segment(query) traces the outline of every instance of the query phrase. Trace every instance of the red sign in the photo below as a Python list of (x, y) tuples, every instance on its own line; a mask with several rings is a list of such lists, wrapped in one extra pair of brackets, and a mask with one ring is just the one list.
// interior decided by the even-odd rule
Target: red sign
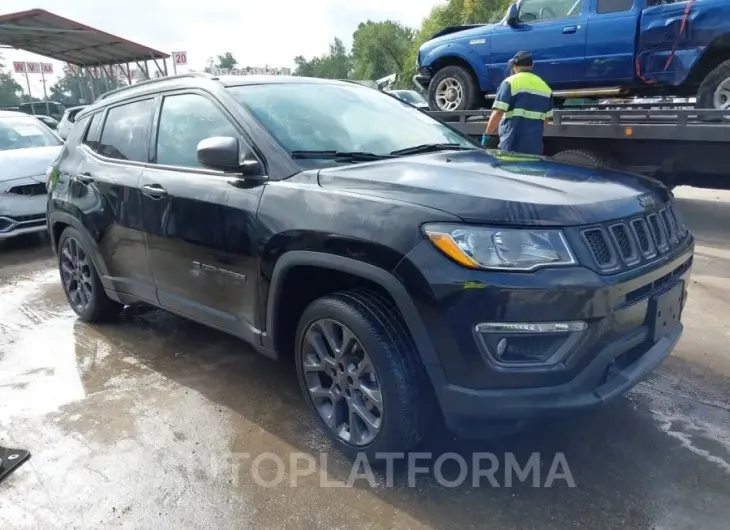
[(187, 53), (185, 52), (173, 52), (172, 54), (174, 63), (177, 65), (187, 65)]
[(24, 62), (13, 62), (13, 66), (15, 74), (16, 73), (26, 73), (26, 63)]
[(36, 63), (26, 62), (26, 69), (27, 73), (41, 73), (41, 63)]
[(79, 67), (75, 65), (71, 64), (67, 64), (66, 67), (67, 72), (72, 75), (78, 75), (79, 73)]
[(53, 74), (53, 64), (51, 63), (42, 63), (42, 70), (44, 74)]

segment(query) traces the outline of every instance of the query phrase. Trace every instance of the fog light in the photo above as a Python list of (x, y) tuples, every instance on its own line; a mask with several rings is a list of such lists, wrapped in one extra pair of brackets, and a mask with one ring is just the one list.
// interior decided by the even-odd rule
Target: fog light
[(536, 323), (482, 323), (477, 325), (475, 330), (485, 352), (492, 362), (498, 364), (528, 366), (533, 365), (550, 365), (559, 363), (573, 351), (587, 329), (587, 324), (581, 320), (570, 322)]

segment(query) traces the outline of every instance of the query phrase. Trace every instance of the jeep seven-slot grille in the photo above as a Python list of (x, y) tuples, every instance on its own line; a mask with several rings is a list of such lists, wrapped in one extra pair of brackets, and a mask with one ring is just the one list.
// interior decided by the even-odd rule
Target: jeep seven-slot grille
[(598, 267), (605, 271), (616, 269), (620, 267), (619, 260), (629, 267), (640, 264), (644, 260), (650, 260), (659, 254), (663, 254), (675, 248), (687, 237), (688, 233), (685, 226), (679, 224), (673, 205), (650, 213), (645, 216), (616, 221), (605, 227), (593, 227), (582, 230), (582, 236), (587, 245), (590, 254)]

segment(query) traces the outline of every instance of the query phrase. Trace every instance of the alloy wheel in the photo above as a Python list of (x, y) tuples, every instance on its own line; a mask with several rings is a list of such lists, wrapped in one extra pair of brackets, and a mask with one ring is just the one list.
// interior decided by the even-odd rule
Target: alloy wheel
[(301, 351), (303, 376), (308, 393), (321, 418), (338, 438), (353, 446), (364, 446), (372, 442), (380, 431), (383, 415), (383, 403), (381, 389), (375, 369), (367, 352), (352, 331), (343, 324), (331, 319), (321, 319), (311, 323), (304, 335)]
[(76, 239), (69, 237), (64, 242), (61, 248), (60, 265), (62, 282), (70, 302), (76, 310), (82, 313), (86, 311), (92, 301), (94, 290), (92, 279), (91, 265), (87, 256), (79, 243)]
[(714, 108), (717, 109), (726, 110), (730, 109), (730, 78), (727, 78), (719, 84), (714, 94), (713, 100)]
[(461, 83), (456, 79), (452, 77), (448, 77), (439, 82), (436, 89), (436, 102), (439, 109), (443, 111), (452, 111), (457, 109), (462, 102), (464, 96)]

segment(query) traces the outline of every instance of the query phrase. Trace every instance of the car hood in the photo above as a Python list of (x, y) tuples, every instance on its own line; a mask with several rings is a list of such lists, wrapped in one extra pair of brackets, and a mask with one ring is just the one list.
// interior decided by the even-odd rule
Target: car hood
[(558, 163), (541, 157), (527, 156), (478, 149), (473, 151), (442, 152), (320, 170), (319, 181), (322, 187), (339, 189), (389, 200), (405, 201), (450, 213), (467, 222), (520, 225), (540, 225), (561, 226), (584, 225), (632, 216), (644, 211), (645, 196), (650, 195), (656, 202), (667, 202), (670, 197), (669, 191), (657, 181), (636, 175)]
[(468, 37), (483, 37), (492, 31), (497, 24), (480, 24), (476, 25), (468, 25), (448, 27), (431, 36), (422, 46), (421, 50), (435, 48), (436, 45), (456, 39), (460, 39)]
[(48, 146), (31, 148), (6, 150), (0, 151), (0, 183), (18, 178), (29, 177), (44, 176), (48, 167), (52, 164), (62, 150), (62, 146)]

